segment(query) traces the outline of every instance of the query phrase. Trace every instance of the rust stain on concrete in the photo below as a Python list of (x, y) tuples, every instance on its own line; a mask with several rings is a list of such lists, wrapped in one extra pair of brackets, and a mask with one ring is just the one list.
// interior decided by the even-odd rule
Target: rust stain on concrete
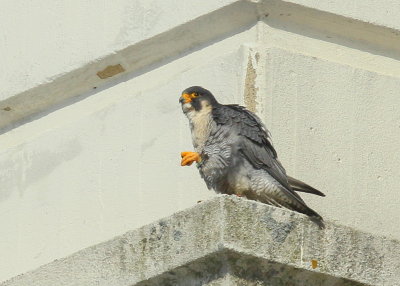
[(125, 70), (120, 63), (116, 65), (112, 65), (108, 66), (103, 70), (98, 72), (97, 74), (99, 78), (104, 79), (108, 78), (120, 73), (124, 72)]
[(315, 269), (318, 267), (318, 261), (314, 259), (312, 259), (311, 262), (312, 268)]
[[(256, 98), (258, 90), (258, 89), (255, 85), (256, 77), (257, 79), (257, 74), (255, 69), (253, 65), (251, 56), (249, 53), (245, 82), (244, 97), (244, 101), (245, 105), (250, 111), (255, 112), (256, 112), (256, 104), (257, 106)], [(257, 52), (255, 56), (257, 63), (259, 59), (259, 55)]]

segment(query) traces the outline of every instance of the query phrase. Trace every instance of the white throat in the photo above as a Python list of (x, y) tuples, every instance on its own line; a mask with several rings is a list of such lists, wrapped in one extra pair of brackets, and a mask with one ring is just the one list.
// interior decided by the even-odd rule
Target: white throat
[(201, 110), (197, 111), (192, 108), (189, 108), (189, 106), (184, 107), (191, 104), (183, 104), (182, 108), (189, 120), (191, 130), (192, 138), (192, 142), (196, 152), (201, 153), (204, 147), (205, 143), (209, 136), (211, 129), (212, 117), (211, 113), (212, 109), (211, 105), (208, 103), (203, 101)]

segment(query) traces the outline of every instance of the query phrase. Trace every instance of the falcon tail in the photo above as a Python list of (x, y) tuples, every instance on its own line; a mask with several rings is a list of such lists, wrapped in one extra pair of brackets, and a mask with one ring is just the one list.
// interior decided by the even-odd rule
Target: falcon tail
[(308, 206), (308, 209), (304, 212), (302, 212), (308, 216), (309, 216), (310, 220), (319, 226), (320, 229), (324, 229), (325, 227), (325, 225), (322, 217), (316, 212), (310, 208)]
[(290, 187), (295, 191), (299, 192), (303, 192), (312, 194), (325, 197), (325, 194), (314, 188), (301, 181), (289, 176), (287, 176)]

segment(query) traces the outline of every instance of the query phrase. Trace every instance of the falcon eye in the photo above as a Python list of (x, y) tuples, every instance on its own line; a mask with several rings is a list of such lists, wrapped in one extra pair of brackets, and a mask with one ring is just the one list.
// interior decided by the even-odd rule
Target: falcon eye
[(195, 92), (191, 94), (193, 96), (191, 97), (195, 97), (194, 98), (199, 96), (199, 94)]

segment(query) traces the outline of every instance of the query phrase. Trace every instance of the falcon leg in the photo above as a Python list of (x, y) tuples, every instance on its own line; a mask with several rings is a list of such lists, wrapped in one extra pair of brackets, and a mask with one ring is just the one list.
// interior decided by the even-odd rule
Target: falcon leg
[(181, 162), (181, 166), (189, 166), (194, 162), (200, 162), (201, 160), (200, 155), (196, 152), (182, 152), (181, 155), (182, 159)]

